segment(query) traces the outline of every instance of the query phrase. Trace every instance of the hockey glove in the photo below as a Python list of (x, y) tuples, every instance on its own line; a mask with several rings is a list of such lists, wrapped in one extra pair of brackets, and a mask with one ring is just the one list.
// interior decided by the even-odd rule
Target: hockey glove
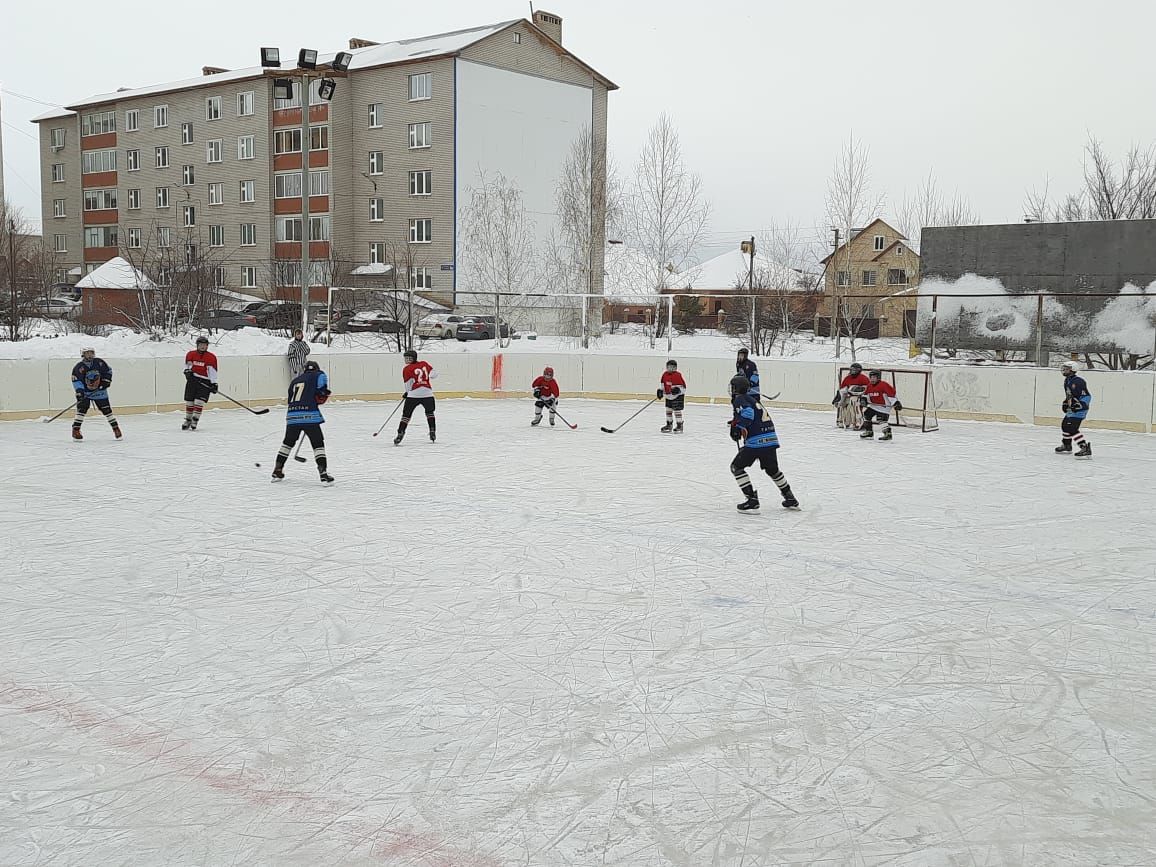
[(557, 399), (551, 396), (544, 399), (545, 406), (551, 409), (554, 407)]
[(899, 400), (895, 400), (892, 408), (896, 411), (903, 411), (903, 406)]
[(86, 401), (87, 399), (85, 392), (81, 390), (76, 390), (76, 403), (80, 404)]
[(194, 376), (191, 369), (184, 370), (184, 376), (188, 382), (193, 381)]
[(662, 398), (664, 395), (664, 391), (661, 387), (656, 390), (656, 399), (658, 398)]
[(315, 400), (318, 405), (322, 405), (329, 399), (331, 392), (326, 390), (324, 391), (318, 391), (315, 396)]
[(536, 387), (533, 391), (533, 397), (538, 400), (541, 396), (541, 389)]
[(218, 384), (214, 382), (208, 384), (208, 388), (210, 392), (214, 394), (218, 392), (219, 388)]
[(1071, 411), (1071, 404), (1070, 400), (1066, 399), (1061, 403), (1061, 410), (1066, 413)]
[(730, 430), (729, 434), (731, 439), (737, 443), (741, 440), (742, 436), (742, 429), (736, 425), (733, 425)]
[(832, 405), (838, 405), (841, 401), (842, 397), (840, 393), (836, 392), (832, 400)]

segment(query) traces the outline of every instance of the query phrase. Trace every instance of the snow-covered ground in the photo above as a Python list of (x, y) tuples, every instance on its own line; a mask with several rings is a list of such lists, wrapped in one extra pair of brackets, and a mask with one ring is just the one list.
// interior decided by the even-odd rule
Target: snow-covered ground
[(764, 865), (781, 864), (1138, 864), (1156, 861), (1156, 575), (1156, 545), (1144, 522), (1156, 484), (1156, 440), (1094, 430), (1091, 463), (1052, 454), (1058, 435), (1033, 427), (951, 422), (932, 435), (900, 430), (890, 445), (833, 430), (827, 413), (778, 412), (782, 466), (804, 506), (798, 513), (779, 510), (770, 480), (756, 477), (766, 505), (760, 515), (739, 515), (722, 408), (689, 407), (687, 435), (663, 438), (656, 407), (612, 437), (598, 432), (641, 404), (564, 401), (560, 408), (580, 429), (530, 428), (528, 402), (442, 401), (439, 443), (429, 444), (419, 420), (401, 449), (372, 436), (391, 404), (326, 406), (334, 487), (321, 487), (312, 467), (291, 462), (286, 482), (267, 479), (282, 428), (281, 413), (207, 412), (200, 431), (183, 435), (177, 414), (123, 417), (126, 439), (115, 443), (102, 420), (87, 423), (84, 443), (69, 443), (66, 421), (5, 423), (6, 480), (0, 492), (5, 558), (0, 687), (0, 864)]

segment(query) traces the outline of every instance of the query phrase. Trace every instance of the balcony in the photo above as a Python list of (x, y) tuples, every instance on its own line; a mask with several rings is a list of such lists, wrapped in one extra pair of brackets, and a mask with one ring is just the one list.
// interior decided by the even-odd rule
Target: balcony
[(83, 211), (83, 225), (87, 226), (92, 225), (113, 225), (117, 223), (119, 213), (117, 209), (104, 209), (100, 210)]

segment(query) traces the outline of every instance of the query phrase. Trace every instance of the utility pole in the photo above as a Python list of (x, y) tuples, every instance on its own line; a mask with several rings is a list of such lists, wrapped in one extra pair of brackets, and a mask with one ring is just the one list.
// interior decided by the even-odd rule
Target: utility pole
[(835, 337), (835, 355), (838, 360), (840, 356), (841, 344), (841, 331), (839, 327), (839, 294), (838, 290), (839, 274), (837, 256), (840, 244), (840, 229), (837, 227), (833, 229), (834, 235), (834, 251), (832, 255), (832, 262), (835, 267), (836, 277), (833, 285), (832, 302), (832, 312), (831, 327)]
[(749, 241), (741, 241), (740, 250), (749, 257), (748, 274), (748, 289), (750, 296), (750, 354), (756, 354), (757, 332), (757, 306), (753, 284), (753, 269), (756, 250), (755, 238), (753, 235)]
[[(10, 340), (16, 340), (18, 336), (18, 308), (16, 282), (16, 268), (15, 249), (16, 227), (15, 219), (10, 217), (8, 221), (8, 256), (7, 265), (11, 312)], [(5, 204), (0, 200), (0, 206)]]
[(301, 121), (302, 153), (302, 212), (301, 273), (301, 328), (303, 333), (307, 333), (308, 321), (310, 274), (310, 252), (309, 245), (311, 240), (309, 199), (310, 187), (309, 159), (310, 153), (310, 129), (309, 124), (310, 102), (310, 80), (308, 71), (301, 71), (301, 104), (302, 117)]

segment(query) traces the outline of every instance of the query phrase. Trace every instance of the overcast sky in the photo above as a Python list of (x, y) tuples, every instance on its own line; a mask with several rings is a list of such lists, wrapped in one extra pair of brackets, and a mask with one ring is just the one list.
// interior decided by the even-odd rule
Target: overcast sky
[[(985, 223), (1020, 221), (1025, 191), (1049, 181), (1054, 192), (1070, 191), (1079, 182), (1083, 145), (1090, 130), (1114, 152), (1156, 141), (1156, 64), (1153, 59), (1156, 4), (1150, 0), (972, 0), (968, 3), (726, 0), (692, 4), (653, 0), (548, 0), (538, 6), (563, 16), (566, 47), (620, 86), (610, 99), (609, 129), (612, 153), (624, 169), (633, 163), (648, 128), (661, 111), (674, 117), (690, 167), (702, 175), (713, 209), (710, 240), (719, 251), (778, 220), (821, 225), (824, 194), (833, 159), (850, 130), (870, 146), (873, 187), (895, 204), (932, 169), (943, 189), (964, 194)], [(529, 15), (529, 3), (500, 0), (433, 0), (425, 3), (317, 2), (244, 3), (207, 0), (173, 6), (128, 1), (106, 6), (58, 0), (23, 4), (6, 13), (0, 40), (5, 175), (8, 197), (36, 218), (40, 207), (36, 143), (29, 119), (47, 109), (14, 93), (61, 105), (95, 93), (195, 76), (205, 64), (234, 68), (254, 64), (259, 45), (338, 49), (355, 35), (383, 42)]]

